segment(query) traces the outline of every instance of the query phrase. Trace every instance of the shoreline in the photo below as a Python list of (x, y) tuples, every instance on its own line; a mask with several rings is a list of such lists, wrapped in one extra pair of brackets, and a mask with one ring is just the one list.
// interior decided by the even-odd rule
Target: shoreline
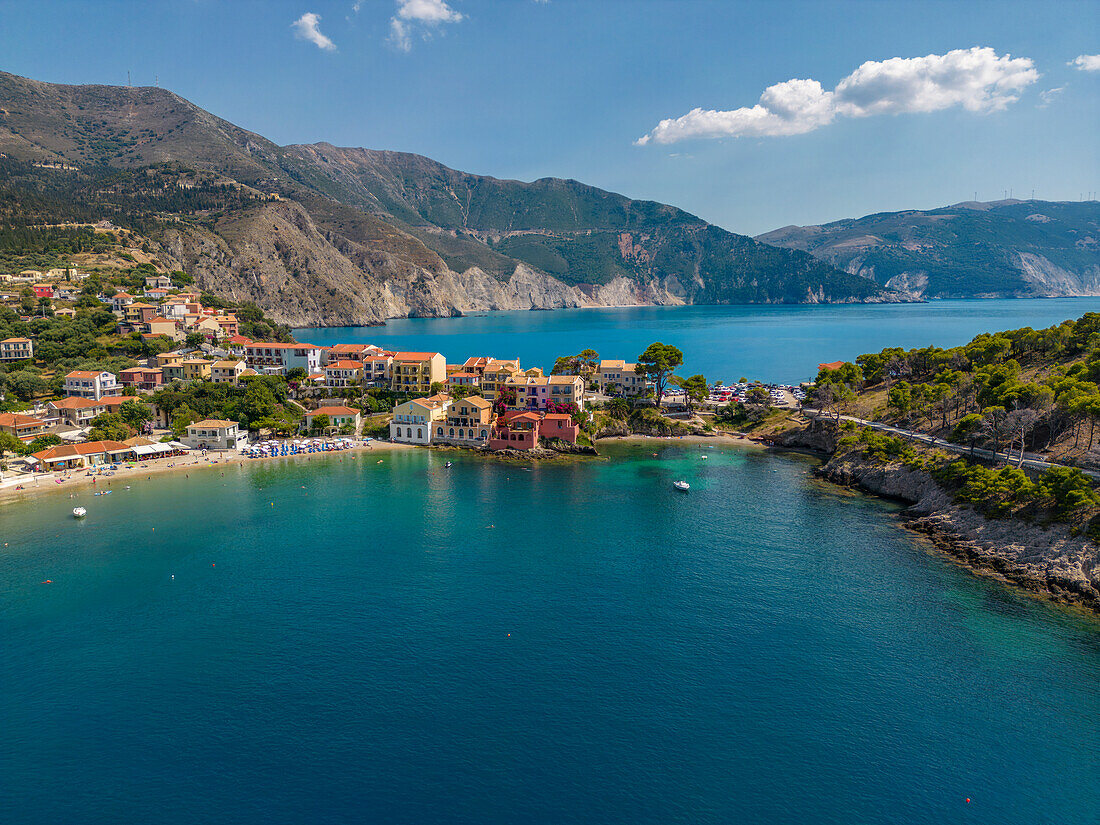
[(114, 490), (114, 483), (171, 473), (196, 471), (234, 464), (244, 465), (270, 461), (276, 459), (297, 460), (348, 454), (379, 453), (418, 448), (412, 445), (373, 440), (347, 449), (320, 453), (279, 456), (251, 457), (226, 452), (206, 455), (189, 455), (161, 464), (151, 462), (144, 464), (137, 463), (132, 467), (121, 467), (108, 477), (88, 475), (86, 469), (59, 474), (55, 473), (43, 474), (26, 479), (20, 479), (23, 489), (16, 489), (14, 485), (0, 487), (0, 506), (36, 499), (42, 496), (56, 493), (82, 491), (88, 488)]

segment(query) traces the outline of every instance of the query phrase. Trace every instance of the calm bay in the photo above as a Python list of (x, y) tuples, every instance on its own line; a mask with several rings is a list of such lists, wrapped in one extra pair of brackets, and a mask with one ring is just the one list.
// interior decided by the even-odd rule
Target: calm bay
[(1100, 298), (1000, 300), (948, 300), (913, 304), (645, 307), (568, 310), (545, 312), (498, 312), (443, 319), (394, 319), (384, 326), (295, 329), (296, 339), (314, 344), (373, 343), (390, 350), (441, 351), (452, 364), (471, 356), (520, 357), (523, 365), (550, 368), (556, 357), (593, 347), (604, 358), (633, 359), (655, 340), (675, 345), (685, 353), (684, 375), (703, 373), (709, 380), (736, 381), (739, 377), (788, 384), (815, 378), (818, 363), (849, 359), (888, 347), (957, 346), (979, 334), (1028, 326), (1038, 329), (1100, 309)]
[[(1100, 622), (964, 571), (899, 525), (896, 505), (840, 490), (813, 478), (814, 459), (748, 448), (654, 441), (600, 445), (607, 458), (526, 465), (418, 450), (247, 463), (152, 477), (102, 498), (77, 489), (89, 517), (74, 522), (63, 490), (0, 505), (0, 822), (417, 823), (664, 823), (1095, 822), (1100, 779)], [(311, 343), (371, 341), (395, 348), (440, 349), (453, 361), (472, 354), (518, 355), (536, 365), (590, 345), (608, 357), (634, 354), (656, 338), (683, 347), (689, 367), (715, 378), (757, 377), (791, 381), (811, 377), (818, 362), (888, 346), (962, 343), (978, 332), (1054, 322), (1100, 308), (1096, 299), (862, 307), (764, 307), (598, 310), (394, 322), (386, 327), (302, 332)], [(688, 496), (670, 488), (676, 478), (692, 483)]]
[[(607, 445), (608, 459), (525, 466), (423, 451), (250, 463), (157, 477), (98, 499), (77, 491), (90, 516), (75, 523), (63, 491), (0, 507), (0, 631), (5, 654), (0, 660), (0, 821), (16, 823), (604, 822), (633, 823), (1092, 822), (1100, 786), (1100, 627), (1095, 619), (1038, 601), (959, 569), (897, 525), (892, 504), (848, 494), (812, 479), (813, 459), (748, 449), (654, 442)], [(691, 481), (690, 496), (670, 489), (678, 477)]]

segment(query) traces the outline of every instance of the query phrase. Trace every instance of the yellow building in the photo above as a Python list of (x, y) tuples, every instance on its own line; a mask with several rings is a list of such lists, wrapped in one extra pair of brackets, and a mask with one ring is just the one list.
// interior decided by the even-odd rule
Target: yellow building
[(177, 380), (181, 381), (210, 380), (213, 362), (205, 359), (184, 359), (167, 364), (162, 367), (163, 375), (166, 382)]
[(523, 375), (518, 358), (509, 360), (488, 359), (482, 366), (483, 370), (479, 384), (479, 388), (483, 396), (491, 402), (496, 400), (497, 393), (507, 380)]
[(431, 385), (437, 382), (441, 384), (446, 381), (446, 363), (443, 355), (439, 353), (421, 352), (398, 352), (393, 355), (391, 389), (396, 392), (419, 393), (427, 393), (431, 391)]

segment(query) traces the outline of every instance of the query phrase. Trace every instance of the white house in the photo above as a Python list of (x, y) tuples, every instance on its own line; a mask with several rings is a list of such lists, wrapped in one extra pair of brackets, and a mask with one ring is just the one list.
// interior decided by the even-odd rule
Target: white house
[(252, 342), (245, 346), (245, 359), (248, 366), (260, 372), (283, 373), (290, 369), (299, 368), (305, 369), (307, 374), (320, 373), (324, 349), (310, 344), (293, 343)]
[(193, 449), (224, 450), (229, 450), (237, 448), (241, 440), (237, 422), (213, 419), (207, 419), (188, 425), (187, 435), (181, 440)]
[(73, 396), (97, 400), (109, 396), (120, 396), (121, 389), (114, 374), (106, 371), (102, 372), (90, 371), (74, 371), (66, 375), (64, 382), (64, 392), (66, 396)]
[(427, 398), (414, 399), (398, 405), (393, 409), (393, 418), (390, 424), (390, 440), (395, 442), (425, 445), (432, 443), (433, 425), (445, 421), (447, 411), (453, 401), (449, 396), (440, 394)]

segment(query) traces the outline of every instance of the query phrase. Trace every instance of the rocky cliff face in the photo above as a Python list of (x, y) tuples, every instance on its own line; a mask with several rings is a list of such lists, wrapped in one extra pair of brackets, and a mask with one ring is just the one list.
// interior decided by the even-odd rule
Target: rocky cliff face
[(472, 311), (614, 305), (842, 302), (898, 298), (866, 278), (853, 276), (800, 251), (775, 248), (712, 225), (673, 206), (632, 199), (575, 181), (549, 178), (526, 182), (468, 174), (414, 154), (319, 145), (281, 146), (218, 118), (164, 89), (48, 84), (0, 72), (0, 168), (0, 182), (23, 187), (22, 195), (36, 197), (47, 189), (59, 204), (76, 205), (84, 220), (107, 218), (158, 237), (166, 260), (193, 275), (201, 286), (260, 305), (272, 317), (286, 323), (313, 325), (371, 324), (403, 316), (446, 316)]
[(833, 456), (819, 471), (823, 477), (836, 483), (853, 486), (874, 494), (900, 500), (910, 505), (905, 513), (908, 526), (931, 537), (939, 546), (977, 570), (995, 575), (1027, 589), (1044, 593), (1059, 601), (1081, 605), (1100, 613), (1100, 548), (1086, 537), (1074, 536), (1065, 524), (1030, 524), (1012, 519), (988, 519), (970, 508), (957, 505), (928, 472), (910, 469), (900, 464), (885, 464), (865, 459), (859, 453), (846, 453)]
[(1011, 200), (992, 203), (970, 202), (935, 210), (880, 213), (818, 226), (789, 226), (758, 236), (757, 240), (791, 249), (805, 251), (854, 275), (869, 279), (911, 299), (961, 297), (1063, 297), (1100, 295), (1100, 202), (1052, 202)]

